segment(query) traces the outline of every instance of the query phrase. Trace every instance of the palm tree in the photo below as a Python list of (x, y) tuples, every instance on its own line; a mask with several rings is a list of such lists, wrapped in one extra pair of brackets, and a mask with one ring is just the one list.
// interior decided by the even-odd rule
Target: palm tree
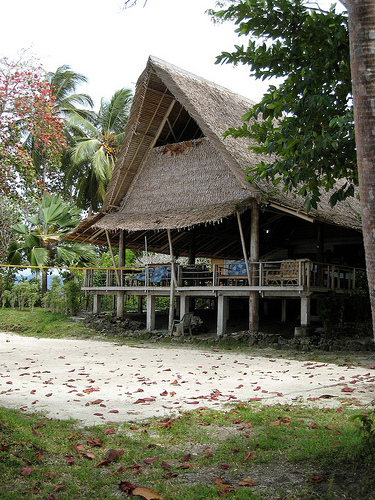
[(73, 148), (71, 158), (71, 165), (67, 172), (66, 184), (76, 186), (77, 204), (81, 208), (97, 211), (104, 198), (106, 187), (111, 177), (118, 152), (124, 140), (124, 129), (127, 122), (133, 92), (129, 89), (124, 88), (117, 91), (109, 101), (102, 99), (99, 111), (94, 117), (90, 117), (84, 124), (81, 123), (79, 127), (84, 136), (78, 139), (76, 144)]
[[(11, 229), (19, 236), (19, 240), (12, 241), (9, 246), (8, 263), (18, 265), (25, 261), (31, 266), (66, 265), (72, 267), (91, 265), (96, 262), (96, 254), (93, 246), (76, 243), (64, 243), (64, 235), (79, 224), (80, 219), (79, 215), (80, 210), (71, 206), (55, 195), (44, 193), (38, 213), (27, 218), (27, 224), (15, 224)], [(42, 275), (42, 294), (47, 290), (47, 275), (44, 269)]]

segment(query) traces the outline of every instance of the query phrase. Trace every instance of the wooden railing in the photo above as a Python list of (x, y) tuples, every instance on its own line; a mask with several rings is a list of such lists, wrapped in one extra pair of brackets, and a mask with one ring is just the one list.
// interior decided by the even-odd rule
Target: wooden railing
[[(204, 287), (239, 287), (248, 286), (263, 289), (293, 288), (329, 290), (349, 290), (355, 288), (358, 271), (364, 273), (364, 270), (341, 265), (313, 262), (305, 259), (293, 260), (286, 260), (249, 263), (248, 267), (242, 262), (233, 262), (226, 264), (202, 265), (175, 265), (175, 271), (177, 287), (199, 288)], [(141, 268), (118, 268), (86, 269), (83, 287), (86, 289), (102, 287), (111, 289), (118, 288), (170, 287), (171, 282), (171, 266), (164, 264), (154, 264)]]

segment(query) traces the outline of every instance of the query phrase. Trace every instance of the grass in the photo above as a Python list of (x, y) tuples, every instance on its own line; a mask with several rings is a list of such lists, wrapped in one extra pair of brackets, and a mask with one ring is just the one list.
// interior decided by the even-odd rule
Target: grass
[[(283, 406), (265, 407), (252, 403), (233, 406), (224, 411), (201, 409), (179, 414), (172, 418), (142, 422), (81, 428), (73, 421), (51, 420), (37, 414), (29, 415), (16, 410), (0, 409), (0, 467), (1, 499), (8, 500), (23, 498), (42, 499), (107, 499), (128, 498), (128, 493), (137, 486), (143, 494), (140, 498), (159, 498), (179, 500), (215, 499), (219, 498), (264, 500), (287, 499), (323, 499), (346, 498), (368, 500), (375, 498), (375, 479), (373, 469), (373, 456), (349, 419), (352, 412), (346, 408), (340, 411)], [(111, 449), (124, 451), (113, 461), (105, 460), (106, 452)]]
[(41, 308), (36, 308), (31, 312), (27, 309), (21, 311), (17, 309), (4, 308), (0, 310), (0, 330), (5, 331), (10, 331), (27, 336), (49, 337), (60, 338), (87, 338), (94, 337), (98, 333), (89, 328), (82, 323), (72, 322), (67, 315), (48, 312)]

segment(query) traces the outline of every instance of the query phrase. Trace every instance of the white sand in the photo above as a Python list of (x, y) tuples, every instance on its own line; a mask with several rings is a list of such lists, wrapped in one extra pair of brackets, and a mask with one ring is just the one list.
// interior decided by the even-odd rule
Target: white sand
[(152, 346), (137, 348), (90, 340), (63, 340), (30, 338), (8, 333), (0, 333), (0, 406), (12, 408), (21, 408), (27, 411), (41, 411), (49, 417), (64, 419), (72, 418), (80, 420), (86, 425), (145, 419), (152, 416), (162, 417), (179, 411), (202, 407), (220, 408), (226, 403), (231, 403), (259, 398), (264, 404), (284, 404), (303, 403), (328, 407), (337, 407), (347, 404), (360, 406), (370, 403), (375, 396), (375, 356), (370, 356), (366, 367), (290, 360), (284, 358), (253, 356), (241, 353), (207, 351), (190, 348)]

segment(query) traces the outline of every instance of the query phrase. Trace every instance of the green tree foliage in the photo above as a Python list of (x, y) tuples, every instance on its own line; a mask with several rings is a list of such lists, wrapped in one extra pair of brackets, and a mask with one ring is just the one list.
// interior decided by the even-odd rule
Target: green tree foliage
[[(80, 222), (79, 209), (73, 207), (63, 201), (57, 196), (44, 193), (40, 207), (36, 214), (28, 217), (26, 223), (12, 226), (14, 233), (18, 236), (18, 240), (12, 241), (9, 247), (9, 254), (8, 259), (10, 264), (20, 264), (25, 263), (39, 267), (44, 266), (63, 265), (75, 267), (94, 264), (96, 259), (96, 252), (92, 246), (78, 243), (70, 243), (64, 242), (64, 235), (76, 226)], [(44, 280), (43, 293), (46, 289), (46, 284)]]
[[(249, 65), (251, 75), (261, 79), (280, 78), (280, 86), (270, 85), (266, 94), (243, 118), (243, 124), (227, 133), (235, 137), (248, 136), (255, 141), (252, 151), (271, 155), (269, 162), (262, 162), (249, 172), (249, 178), (255, 180), (264, 178), (276, 184), (283, 180), (286, 190), (296, 191), (306, 199), (305, 205), (308, 210), (318, 204), (322, 190), (335, 189), (330, 199), (331, 204), (354, 194), (354, 186), (358, 184), (353, 119), (348, 29), (346, 13), (336, 13), (334, 7), (325, 12), (303, 0), (232, 0), (226, 9), (210, 12), (216, 20), (231, 21), (235, 23), (238, 36), (247, 38), (247, 45), (236, 45), (234, 52), (223, 52), (217, 57), (217, 62)], [(337, 179), (345, 179), (339, 186), (335, 185)]]
[(116, 158), (124, 138), (124, 129), (127, 122), (132, 96), (131, 90), (125, 88), (115, 92), (110, 101), (102, 100), (99, 112), (92, 116), (83, 123), (77, 124), (81, 134), (72, 150), (71, 165), (67, 172), (66, 183), (70, 186), (75, 186), (77, 201), (79, 208), (97, 210), (103, 201), (107, 185), (112, 175)]

